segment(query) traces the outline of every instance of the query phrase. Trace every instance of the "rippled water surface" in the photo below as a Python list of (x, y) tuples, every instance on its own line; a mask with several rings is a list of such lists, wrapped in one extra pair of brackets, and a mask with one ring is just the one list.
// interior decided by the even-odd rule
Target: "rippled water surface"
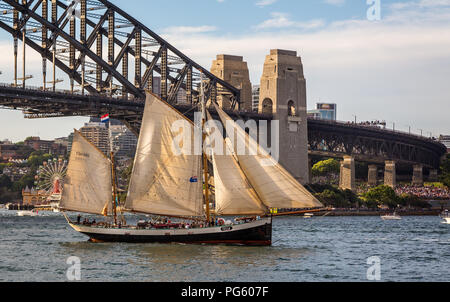
[(262, 282), (283, 281), (291, 282), (310, 281), (367, 281), (368, 258), (374, 256), (381, 257), (381, 281), (450, 281), (450, 225), (442, 224), (438, 217), (406, 217), (401, 221), (383, 221), (378, 217), (331, 217), (307, 219), (290, 217), (274, 219), (274, 243), (272, 247), (243, 247), (221, 246), (138, 244), (89, 244), (86, 237), (77, 233), (70, 228), (61, 214), (49, 214), (39, 217), (16, 217), (14, 211), (0, 211), (0, 281), (66, 281), (67, 258), (73, 256), (81, 258), (81, 273), (83, 281), (211, 281)]

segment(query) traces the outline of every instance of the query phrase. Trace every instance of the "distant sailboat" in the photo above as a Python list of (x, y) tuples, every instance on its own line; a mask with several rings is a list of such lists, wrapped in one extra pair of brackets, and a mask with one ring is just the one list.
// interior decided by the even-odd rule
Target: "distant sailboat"
[[(179, 133), (173, 133), (172, 127), (174, 123), (181, 120), (185, 121), (183, 130), (190, 134), (191, 146), (195, 145), (195, 132), (199, 130), (203, 135), (203, 145), (208, 138), (208, 129), (204, 126), (208, 115), (203, 101), (203, 125), (195, 125), (172, 107), (153, 94), (147, 93), (146, 104), (127, 199), (122, 210), (130, 213), (152, 215), (192, 221), (192, 223), (168, 223), (163, 225), (141, 222), (136, 226), (128, 226), (124, 223), (117, 222), (117, 206), (114, 194), (114, 160), (105, 156), (76, 130), (60, 207), (60, 210), (114, 216), (114, 223), (89, 226), (73, 222), (65, 215), (71, 227), (98, 242), (181, 243), (231, 244), (264, 246), (272, 244), (272, 221), (271, 208), (296, 209), (322, 208), (322, 204), (300, 184), (266, 152), (258, 148), (257, 155), (240, 155), (236, 152), (236, 146), (228, 139), (224, 140), (224, 146), (233, 152), (221, 154), (205, 154), (197, 155), (175, 154), (173, 147), (174, 140)], [(251, 148), (258, 145), (243, 129), (236, 125), (238, 130), (237, 140)], [(234, 123), (224, 111), (217, 106), (215, 107), (223, 123)], [(209, 179), (213, 177), (214, 181), (215, 209), (210, 209), (211, 193)], [(240, 217), (233, 223), (218, 217)], [(214, 171), (208, 170), (210, 161)]]

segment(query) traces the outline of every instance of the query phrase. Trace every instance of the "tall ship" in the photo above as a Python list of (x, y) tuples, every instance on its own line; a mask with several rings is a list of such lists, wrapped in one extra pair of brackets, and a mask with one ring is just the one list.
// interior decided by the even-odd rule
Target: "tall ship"
[[(79, 132), (75, 130), (60, 206), (71, 228), (86, 235), (94, 242), (160, 243), (213, 244), (268, 246), (272, 244), (272, 209), (294, 209), (307, 211), (324, 207), (321, 203), (310, 193), (217, 105), (213, 104), (223, 125), (229, 124), (234, 126), (235, 134), (215, 135), (215, 143), (223, 143), (222, 153), (211, 147), (213, 134), (211, 125), (219, 125), (219, 121), (213, 121), (203, 100), (201, 104), (203, 121), (195, 124), (167, 103), (147, 91), (144, 114), (125, 205), (118, 207), (115, 179), (114, 152), (108, 158)], [(92, 224), (79, 221), (71, 221), (66, 212), (76, 212), (107, 216), (105, 222)], [(135, 225), (128, 225), (122, 213), (142, 214), (159, 218), (151, 221), (140, 221)], [(238, 144), (244, 145), (249, 152), (242, 156), (238, 151)], [(194, 151), (200, 132), (201, 148), (199, 152)], [(178, 144), (181, 133), (185, 140)]]

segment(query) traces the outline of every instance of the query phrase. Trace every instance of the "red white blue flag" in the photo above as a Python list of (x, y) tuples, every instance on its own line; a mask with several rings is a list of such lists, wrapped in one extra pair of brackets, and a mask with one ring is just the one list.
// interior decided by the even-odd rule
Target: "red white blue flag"
[(107, 114), (101, 117), (101, 121), (102, 123), (106, 123), (109, 122), (110, 119), (109, 114)]

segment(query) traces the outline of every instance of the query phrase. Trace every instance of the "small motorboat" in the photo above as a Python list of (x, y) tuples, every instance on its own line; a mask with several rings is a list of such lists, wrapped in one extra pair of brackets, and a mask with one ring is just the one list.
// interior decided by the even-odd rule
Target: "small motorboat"
[(304, 213), (304, 219), (310, 219), (314, 217), (314, 214), (310, 213), (306, 213), (305, 215)]
[(33, 210), (34, 211), (19, 211), (17, 212), (17, 216), (22, 217), (35, 217), (39, 215), (39, 213), (38, 212)]
[(444, 221), (442, 222), (445, 224), (450, 224), (450, 212), (447, 210), (443, 212), (440, 216)]
[(396, 213), (395, 212), (392, 214), (388, 214), (380, 217), (384, 220), (402, 220), (402, 217)]

